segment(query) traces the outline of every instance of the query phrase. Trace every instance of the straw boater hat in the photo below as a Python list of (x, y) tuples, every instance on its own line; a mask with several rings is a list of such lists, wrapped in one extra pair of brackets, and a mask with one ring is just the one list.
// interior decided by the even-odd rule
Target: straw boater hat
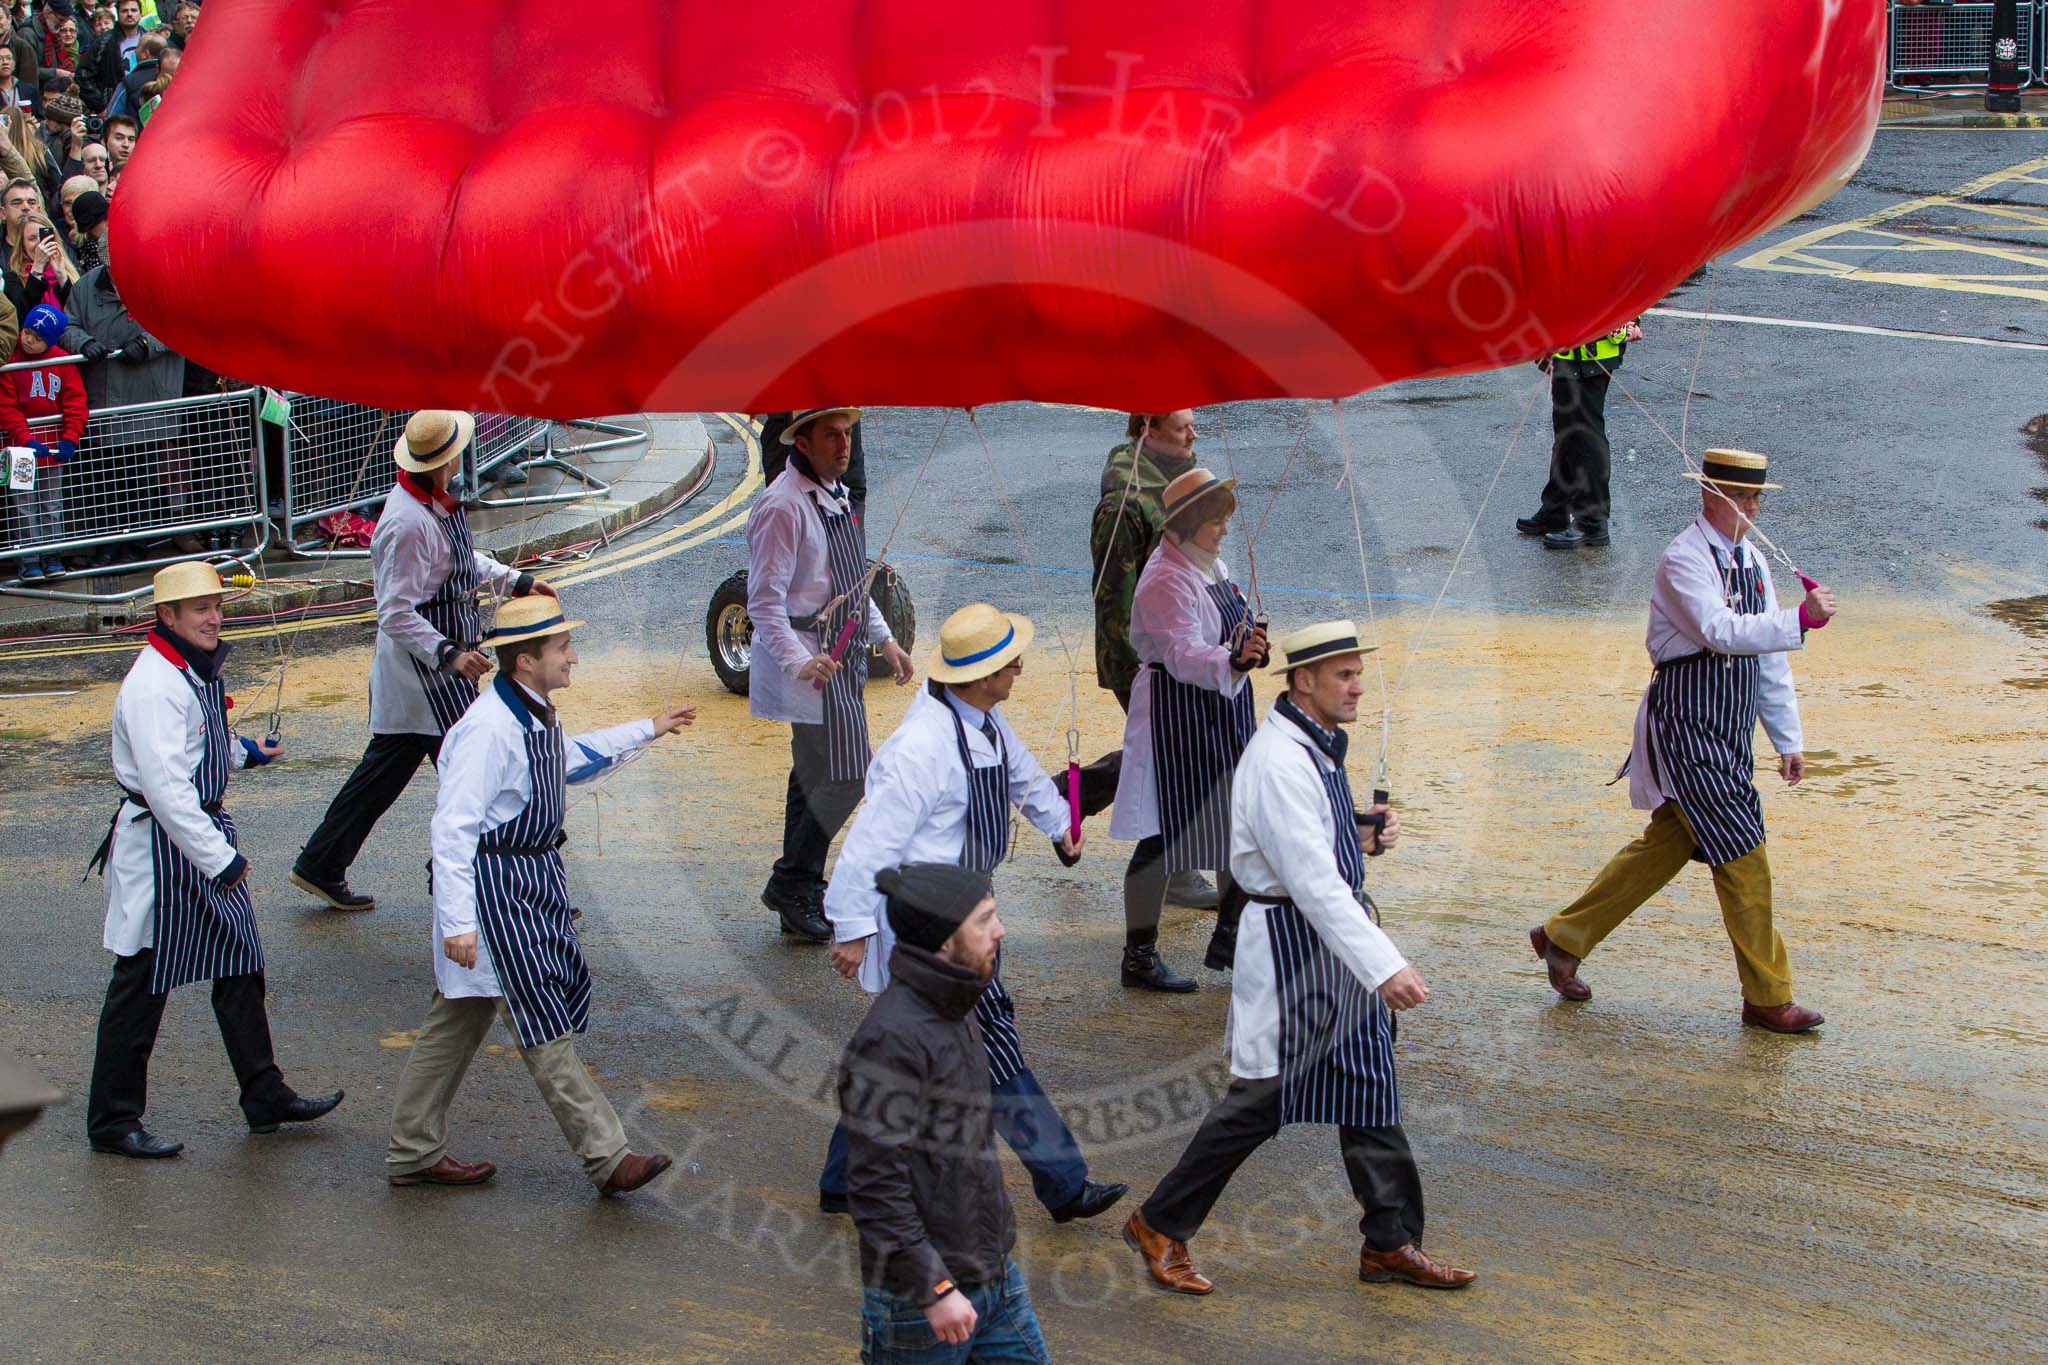
[(1023, 653), (1035, 637), (1035, 627), (1027, 617), (1003, 612), (988, 604), (975, 602), (954, 612), (941, 626), (939, 646), (931, 658), (928, 676), (941, 683), (963, 684), (994, 674)]
[(153, 601), (157, 605), (209, 596), (223, 596), (226, 591), (213, 565), (200, 561), (185, 561), (172, 564), (158, 571), (153, 577)]
[(1197, 467), (1186, 472), (1172, 480), (1162, 492), (1163, 522), (1171, 524), (1184, 513), (1192, 511), (1200, 500), (1212, 492), (1233, 490), (1237, 482), (1235, 478), (1220, 478), (1208, 469)]
[(863, 417), (863, 409), (856, 407), (825, 407), (797, 411), (793, 416), (789, 425), (780, 433), (779, 442), (785, 446), (793, 446), (797, 435), (809, 424), (823, 417), (841, 414), (849, 415), (856, 422)]
[(530, 596), (510, 599), (499, 607), (492, 633), (480, 642), (479, 648), (497, 648), (567, 632), (584, 624), (581, 620), (565, 619), (562, 607), (555, 598), (537, 593)]
[(394, 458), (401, 468), (413, 473), (424, 473), (437, 468), (460, 455), (474, 435), (475, 419), (472, 413), (449, 410), (419, 410), (408, 419), (403, 435), (394, 448)]
[(1355, 623), (1349, 620), (1335, 620), (1304, 627), (1278, 639), (1274, 659), (1267, 671), (1271, 674), (1284, 676), (1294, 668), (1306, 666), (1331, 657), (1374, 652), (1379, 646), (1360, 643)]
[(1702, 456), (1702, 472), (1686, 471), (1685, 477), (1704, 484), (1711, 483), (1724, 488), (1758, 490), (1781, 489), (1782, 485), (1765, 481), (1768, 457), (1759, 453), (1734, 449), (1707, 449)]

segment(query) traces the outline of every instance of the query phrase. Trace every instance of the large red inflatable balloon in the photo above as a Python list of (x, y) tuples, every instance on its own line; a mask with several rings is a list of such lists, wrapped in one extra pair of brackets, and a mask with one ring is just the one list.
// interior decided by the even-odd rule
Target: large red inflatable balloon
[(769, 409), (845, 400), (951, 406), (1025, 397), (1151, 410), (1233, 398), (1346, 394), (1391, 380), (1499, 365), (1588, 338), (1653, 303), (1701, 261), (1794, 215), (1841, 184), (1867, 149), (1880, 102), (1885, 8), (1871, 0), (1131, 0), (1097, 4), (962, 4), (955, 0), (685, 0), (592, 8), (518, 0), (216, 0), (116, 196), (110, 256), (135, 314), (176, 348), (237, 377), (390, 406), (435, 404), (563, 416), (650, 409)]

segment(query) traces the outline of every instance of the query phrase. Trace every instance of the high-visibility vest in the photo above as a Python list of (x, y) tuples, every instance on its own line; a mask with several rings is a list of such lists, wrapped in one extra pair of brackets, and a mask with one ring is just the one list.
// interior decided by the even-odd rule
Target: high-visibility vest
[(1586, 344), (1560, 350), (1555, 353), (1556, 358), (1580, 362), (1596, 362), (1612, 360), (1622, 355), (1626, 334), (1625, 326)]

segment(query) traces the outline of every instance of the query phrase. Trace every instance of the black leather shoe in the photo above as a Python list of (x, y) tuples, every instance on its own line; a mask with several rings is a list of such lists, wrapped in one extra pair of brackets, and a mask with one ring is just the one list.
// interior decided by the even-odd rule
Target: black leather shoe
[(1533, 536), (1543, 536), (1555, 531), (1565, 529), (1569, 524), (1567, 519), (1546, 516), (1539, 513), (1537, 516), (1518, 518), (1515, 523), (1516, 529), (1523, 534)]
[(1228, 971), (1233, 968), (1237, 936), (1235, 931), (1226, 932), (1220, 925), (1213, 933), (1203, 960), (1205, 968), (1217, 971)]
[(374, 897), (353, 892), (344, 879), (333, 881), (320, 880), (300, 868), (294, 867), (288, 878), (293, 885), (323, 901), (329, 908), (341, 911), (370, 911), (375, 909)]
[(820, 907), (812, 901), (808, 894), (788, 891), (782, 888), (772, 886), (762, 893), (761, 902), (779, 916), (781, 934), (797, 936), (813, 942), (829, 942), (832, 936), (831, 928)]
[(1100, 1182), (1085, 1180), (1081, 1191), (1071, 1200), (1050, 1214), (1053, 1222), (1060, 1224), (1095, 1217), (1117, 1203), (1129, 1190), (1126, 1182)]
[(310, 1122), (323, 1116), (338, 1106), (345, 1096), (345, 1091), (339, 1090), (326, 1095), (316, 1096), (296, 1096), (281, 1109), (262, 1121), (251, 1120), (249, 1126), (252, 1133), (265, 1134), (277, 1131), (282, 1124)]
[(1215, 910), (1221, 901), (1216, 888), (1197, 871), (1187, 870), (1171, 874), (1168, 879), (1166, 900), (1171, 903), (1195, 910)]
[(1576, 523), (1561, 530), (1549, 532), (1542, 537), (1545, 548), (1567, 550), (1607, 546), (1611, 540), (1605, 524)]
[(825, 1191), (821, 1189), (819, 1193), (819, 1208), (822, 1213), (831, 1214), (850, 1214), (849, 1196), (844, 1192)]
[(1125, 948), (1121, 965), (1121, 979), (1124, 986), (1171, 993), (1186, 993), (1195, 991), (1198, 987), (1194, 980), (1177, 975), (1165, 965), (1154, 946), (1149, 945), (1138, 948)]
[(183, 1149), (183, 1143), (155, 1136), (138, 1128), (111, 1142), (93, 1141), (90, 1145), (94, 1152), (119, 1155), (139, 1159), (157, 1159), (177, 1156)]

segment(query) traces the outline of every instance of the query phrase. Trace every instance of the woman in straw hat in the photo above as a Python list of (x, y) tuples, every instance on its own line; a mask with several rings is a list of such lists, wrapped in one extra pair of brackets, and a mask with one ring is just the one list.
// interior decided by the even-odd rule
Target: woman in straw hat
[[(873, 993), (887, 988), (894, 940), (876, 875), (904, 863), (951, 862), (991, 874), (1009, 853), (1013, 807), (1051, 840), (1064, 861), (1078, 860), (1086, 835), (1069, 837), (1067, 801), (1001, 713), (1035, 632), (1029, 619), (979, 602), (957, 610), (943, 625), (927, 683), (869, 766), (865, 801), (847, 835), (824, 901), (835, 937), (834, 966)], [(995, 1124), (1031, 1172), (1035, 1193), (1058, 1223), (1096, 1215), (1117, 1201), (1128, 1187), (1091, 1181), (1077, 1144), (1022, 1057), (1013, 1003), (997, 975), (975, 1005), (995, 1096)], [(845, 1212), (847, 1139), (843, 1124), (833, 1134), (820, 1184), (821, 1208)]]
[(1234, 481), (1196, 467), (1173, 479), (1164, 490), (1162, 538), (1140, 576), (1131, 607), (1131, 640), (1141, 664), (1131, 696), (1123, 742), (1124, 755), (1110, 829), (1113, 837), (1138, 840), (1122, 883), (1127, 935), (1120, 969), (1123, 985), (1170, 992), (1193, 991), (1196, 983), (1171, 971), (1155, 946), (1170, 874), (1195, 869), (1218, 868), (1220, 909), (1207, 965), (1228, 968), (1242, 902), (1233, 892), (1228, 869), (1231, 775), (1257, 724), (1248, 674), (1266, 659), (1267, 639), (1218, 555), (1236, 505)]
[(231, 770), (270, 763), (282, 752), (276, 741), (256, 742), (232, 735), (220, 668), (230, 647), (220, 640), (224, 586), (207, 563), (182, 562), (160, 570), (153, 580), (156, 620), (117, 694), (112, 723), (112, 762), (123, 798), (92, 864), (104, 871), (106, 903), (103, 945), (117, 956), (100, 1020), (88, 1109), (88, 1135), (92, 1150), (140, 1158), (174, 1157), (183, 1147), (143, 1129), (148, 1064), (169, 992), (180, 985), (211, 979), (213, 1009), (240, 1088), (240, 1105), (252, 1132), (268, 1133), (285, 1123), (311, 1121), (333, 1109), (344, 1095), (299, 1096), (285, 1081), (275, 1061), (265, 1005), (264, 959), (236, 828), (222, 802)]
[(1284, 657), (1273, 669), (1287, 686), (1247, 748), (1237, 770), (1232, 800), (1231, 870), (1251, 901), (1237, 948), (1228, 1036), (1230, 1088), (1206, 1117), (1177, 1164), (1126, 1225), (1125, 1235), (1159, 1285), (1179, 1293), (1208, 1294), (1215, 1286), (1192, 1265), (1185, 1243), (1197, 1233), (1238, 1167), (1286, 1124), (1335, 1124), (1348, 1181), (1362, 1209), (1359, 1279), (1455, 1289), (1476, 1277), (1423, 1253), (1423, 1188), (1402, 1124), (1390, 1012), (1423, 1004), (1428, 989), (1381, 928), (1362, 889), (1365, 859), (1390, 849), (1399, 839), (1399, 820), (1383, 804), (1358, 815), (1344, 767), (1349, 735), (1341, 728), (1356, 718), (1366, 652), (1351, 621), (1331, 621), (1294, 632), (1280, 641)]
[(447, 491), (476, 428), (470, 412), (425, 409), (412, 415), (393, 451), (398, 473), (370, 543), (378, 626), (370, 682), (370, 739), (365, 752), (295, 861), (290, 881), (337, 911), (372, 911), (375, 899), (350, 888), (347, 873), (376, 823), (408, 786), (422, 760), (437, 761), (444, 736), (475, 700), (490, 663), (478, 644), (483, 625), (476, 595), (482, 586), (517, 596), (554, 593), (549, 585), (476, 549), (462, 502)]
[(693, 721), (695, 707), (678, 707), (649, 718), (566, 739), (551, 698), (569, 684), (577, 657), (569, 633), (582, 622), (566, 619), (557, 600), (536, 596), (507, 603), (480, 647), (496, 649), (500, 668), (492, 688), (448, 731), (439, 764), (440, 785), (432, 825), (436, 995), (409, 1055), (395, 1105), (386, 1171), (392, 1184), (478, 1185), (495, 1174), (491, 1162), (462, 1162), (448, 1153), (446, 1113), (461, 1079), (496, 1018), (504, 1018), (530, 1074), (593, 1184), (607, 1195), (637, 1189), (669, 1167), (669, 1156), (631, 1154), (615, 1110), (577, 1056), (573, 1037), (587, 1028), (592, 983), (572, 921), (561, 854), (567, 784), (589, 780), (627, 754)]
[(1653, 813), (1645, 833), (1616, 855), (1575, 902), (1529, 933), (1554, 989), (1567, 1000), (1586, 1000), (1592, 992), (1576, 974), (1582, 958), (1695, 857), (1710, 866), (1742, 986), (1742, 1022), (1776, 1032), (1802, 1033), (1823, 1022), (1823, 1015), (1794, 1003), (1789, 962), (1772, 918), (1772, 893), (1761, 806), (1754, 782), (1753, 737), (1760, 719), (1779, 756), (1779, 775), (1790, 786), (1804, 777), (1803, 740), (1788, 654), (1837, 612), (1831, 590), (1813, 583), (1797, 607), (1779, 608), (1767, 557), (1745, 542), (1769, 483), (1765, 455), (1739, 450), (1707, 450), (1702, 457), (1700, 514), (1666, 549), (1655, 572), (1646, 642), (1654, 670), (1637, 713), (1631, 754), (1625, 765), (1633, 807)]

